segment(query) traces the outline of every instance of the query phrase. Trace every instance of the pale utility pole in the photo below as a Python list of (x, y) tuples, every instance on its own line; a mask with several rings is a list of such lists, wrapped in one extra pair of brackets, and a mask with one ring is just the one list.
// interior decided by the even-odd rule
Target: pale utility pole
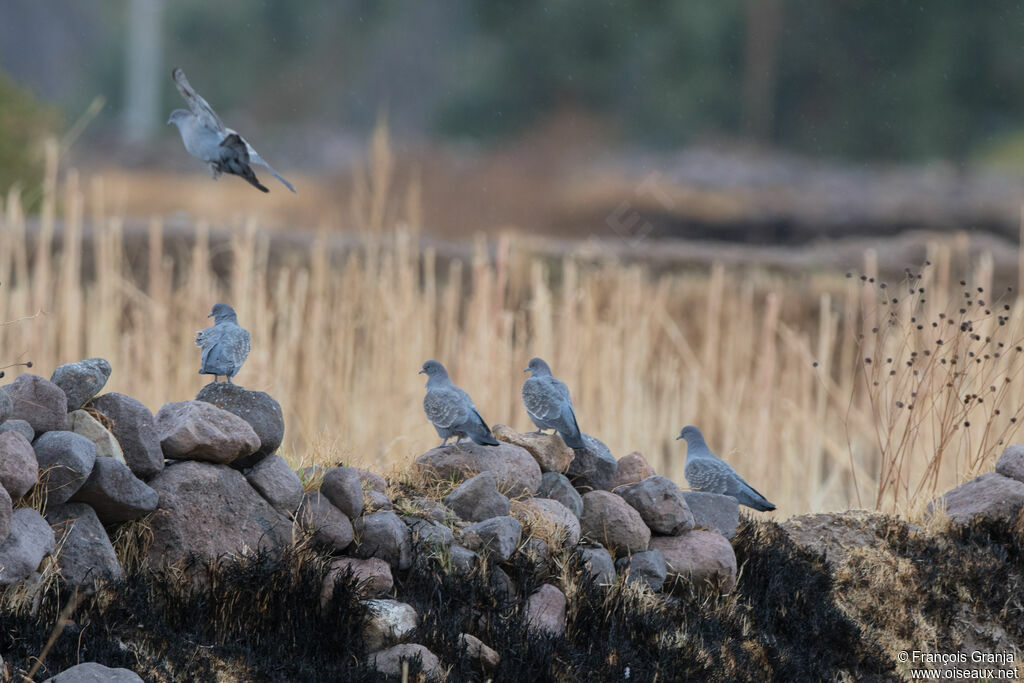
[(162, 65), (162, 28), (163, 0), (128, 0), (128, 37), (126, 45), (125, 62), (124, 134), (128, 142), (141, 142), (152, 138), (159, 122), (160, 89)]

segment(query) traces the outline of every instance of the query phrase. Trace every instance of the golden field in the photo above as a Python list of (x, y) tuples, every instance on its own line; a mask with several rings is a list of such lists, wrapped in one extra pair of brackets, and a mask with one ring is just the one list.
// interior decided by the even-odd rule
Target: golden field
[[(17, 192), (6, 197), (0, 222), (0, 327), (0, 365), (7, 365), (7, 380), (26, 370), (47, 376), (61, 363), (101, 355), (115, 368), (107, 388), (137, 397), (155, 411), (165, 402), (191, 399), (205, 381), (193, 339), (214, 302), (228, 301), (252, 336), (254, 349), (236, 382), (278, 398), (286, 415), (284, 454), (294, 466), (341, 460), (382, 471), (404, 465), (439, 441), (422, 413), (423, 378), (416, 374), (425, 359), (440, 359), (490, 423), (532, 429), (518, 396), (529, 357), (542, 355), (572, 390), (581, 429), (605, 441), (617, 457), (640, 450), (657, 470), (683, 485), (684, 445), (673, 440), (685, 424), (699, 425), (712, 448), (779, 507), (777, 516), (861, 506), (914, 513), (936, 494), (990, 467), (1024, 416), (1022, 305), (1014, 292), (993, 293), (991, 258), (967, 262), (966, 237), (936, 238), (927, 245), (929, 261), (902, 283), (860, 280), (876, 276), (872, 252), (845, 272), (803, 271), (787, 273), (747, 266), (666, 269), (626, 263), (614, 250), (584, 245), (556, 252), (542, 238), (512, 231), (474, 236), (461, 254), (441, 254), (420, 231), (421, 200), (415, 182), (396, 187), (385, 151), (379, 149), (348, 193), (348, 213), (309, 214), (318, 197), (335, 197), (340, 190), (308, 180), (297, 199), (274, 191), (273, 202), (297, 201), (316, 234), (285, 228), (274, 203), (265, 222), (259, 210), (215, 211), (217, 193), (252, 192), (227, 180), (111, 177), (59, 173), (51, 158), (38, 218), (27, 219)], [(159, 195), (149, 214), (167, 217), (173, 197), (193, 196), (190, 217), (153, 218), (139, 231), (123, 213), (124, 199)], [(32, 360), (32, 370), (13, 364)]]

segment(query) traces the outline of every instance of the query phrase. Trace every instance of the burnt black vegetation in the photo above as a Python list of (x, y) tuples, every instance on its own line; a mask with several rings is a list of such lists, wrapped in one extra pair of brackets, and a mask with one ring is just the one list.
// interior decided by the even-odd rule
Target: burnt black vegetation
[[(955, 626), (966, 593), (975, 607), (1019, 641), (1024, 635), (1024, 613), (1016, 601), (1024, 565), (1024, 544), (1012, 524), (990, 521), (942, 534), (927, 533), (894, 517), (876, 528), (877, 550), (894, 559), (909, 558), (917, 572), (904, 595), (878, 595), (896, 603), (891, 611), (851, 597), (877, 591), (868, 572), (849, 571), (833, 574), (824, 557), (795, 544), (778, 524), (744, 519), (734, 543), (741, 570), (736, 590), (726, 596), (712, 587), (695, 588), (678, 583), (669, 594), (652, 594), (624, 586), (602, 587), (589, 580), (571, 551), (556, 552), (561, 576), (579, 577), (569, 588), (568, 626), (563, 636), (539, 636), (527, 629), (524, 612), (525, 599), (541, 582), (554, 580), (522, 558), (501, 566), (511, 580), (496, 581), (486, 568), (462, 576), (443, 571), (439, 553), (420, 553), (411, 570), (395, 573), (397, 598), (415, 606), (422, 619), (414, 640), (427, 646), (450, 668), (449, 681), (485, 680), (485, 676), (459, 647), (459, 633), (472, 632), (502, 655), (501, 664), (489, 675), (496, 681), (653, 680), (820, 680), (845, 674), (856, 680), (899, 680), (891, 658), (876, 639), (880, 631), (900, 631), (900, 600), (914, 606), (952, 642), (958, 642)], [(359, 628), (366, 615), (351, 576), (339, 576), (331, 602), (321, 608), (320, 589), (330, 558), (305, 548), (276, 557), (264, 554), (193, 568), (191, 574), (138, 570), (96, 594), (83, 597), (46, 658), (40, 673), (47, 676), (84, 660), (132, 668), (148, 680), (208, 680), (220, 674), (253, 681), (382, 680), (367, 666)], [(44, 592), (35, 610), (0, 599), (0, 654), (15, 668), (26, 672), (42, 650), (71, 594), (60, 585)], [(877, 555), (864, 555), (863, 562), (877, 561)]]

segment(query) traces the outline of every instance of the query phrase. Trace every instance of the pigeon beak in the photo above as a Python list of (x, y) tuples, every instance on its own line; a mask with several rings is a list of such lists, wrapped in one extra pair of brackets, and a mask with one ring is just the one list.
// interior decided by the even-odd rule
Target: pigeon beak
[(214, 317), (214, 313), (212, 312), (206, 317), (211, 318), (209, 317)]
[(677, 439), (675, 440), (679, 440), (684, 438), (682, 434), (681, 434), (675, 438)]
[(427, 371), (422, 369), (416, 374), (425, 374), (426, 372)]
[(523, 370), (524, 373), (530, 372), (530, 369), (528, 368)]

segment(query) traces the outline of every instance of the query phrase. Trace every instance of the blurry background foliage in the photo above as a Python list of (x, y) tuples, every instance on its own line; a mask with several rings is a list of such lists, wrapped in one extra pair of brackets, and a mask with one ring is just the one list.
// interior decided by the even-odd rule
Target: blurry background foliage
[[(438, 136), (491, 143), (522, 133), (564, 109), (593, 117), (622, 144), (659, 149), (709, 139), (737, 139), (814, 155), (895, 161), (1007, 159), (1000, 141), (1019, 138), (1024, 118), (1024, 2), (956, 0), (863, 2), (800, 0), (666, 0), (636, 3), (605, 0), (523, 0), (513, 3), (454, 0), (444, 3), (408, 3), (395, 0), (263, 0), (178, 0), (164, 4), (163, 37), (165, 58), (195, 71), (197, 86), (217, 84), (215, 106), (224, 111), (242, 107), (259, 121), (348, 128), (365, 136), (384, 107), (396, 135), (424, 139)], [(122, 87), (127, 0), (0, 0), (7, 28), (0, 27), (0, 67), (47, 92), (36, 93), (59, 103), (72, 121), (97, 93), (115, 103), (104, 115), (107, 126), (114, 126)], [(60, 54), (36, 60), (31, 46), (58, 43)], [(162, 92), (167, 108), (177, 105), (169, 80)], [(73, 30), (47, 18), (73, 14)]]
[(18, 131), (18, 135), (0, 134), (0, 192), (5, 192), (16, 182), (23, 183), (37, 181), (42, 177), (43, 158), (40, 140), (58, 130), (60, 118), (56, 109), (41, 103), (26, 90), (19, 87), (7, 76), (0, 71), (0, 131)]

